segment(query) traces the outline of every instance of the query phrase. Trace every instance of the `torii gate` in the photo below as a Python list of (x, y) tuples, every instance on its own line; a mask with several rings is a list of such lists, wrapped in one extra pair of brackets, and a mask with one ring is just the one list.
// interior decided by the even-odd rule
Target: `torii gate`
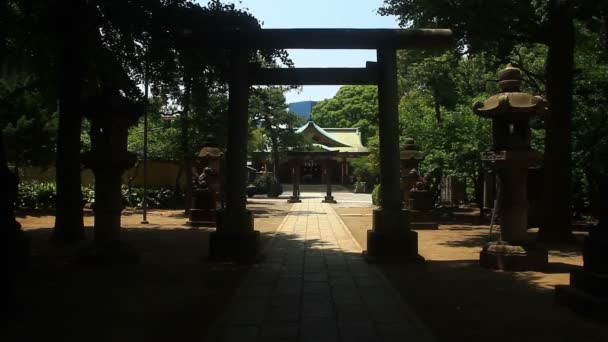
[[(230, 50), (229, 108), (225, 184), (225, 209), (218, 213), (217, 230), (210, 235), (210, 252), (212, 258), (254, 261), (258, 254), (259, 232), (254, 230), (253, 215), (246, 207), (248, 112), (249, 86), (254, 85), (378, 85), (379, 129), (380, 175), (382, 207), (373, 211), (373, 227), (368, 232), (368, 242), (366, 254), (368, 259), (380, 261), (405, 261), (419, 259), (417, 233), (410, 229), (407, 209), (403, 209), (400, 192), (400, 172), (399, 143), (397, 59), (396, 50), (401, 49), (427, 49), (447, 48), (451, 43), (452, 30), (438, 29), (261, 29), (248, 31), (235, 30), (210, 33), (184, 32), (184, 38), (187, 45)], [(366, 68), (282, 68), (264, 69), (249, 63), (250, 52), (259, 49), (377, 49), (377, 63), (367, 63)]]

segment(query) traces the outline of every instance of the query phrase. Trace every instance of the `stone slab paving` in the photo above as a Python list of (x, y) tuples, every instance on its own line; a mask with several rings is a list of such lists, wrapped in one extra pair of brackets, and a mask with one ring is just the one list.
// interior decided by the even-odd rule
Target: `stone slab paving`
[(232, 301), (211, 329), (206, 341), (226, 342), (231, 341), (247, 342), (284, 341), (435, 341), (428, 330), (424, 327), (374, 265), (367, 264), (362, 257), (361, 248), (329, 204), (319, 203), (318, 199), (310, 199), (294, 205), (284, 220), (266, 251), (264, 261), (253, 267), (237, 291)]

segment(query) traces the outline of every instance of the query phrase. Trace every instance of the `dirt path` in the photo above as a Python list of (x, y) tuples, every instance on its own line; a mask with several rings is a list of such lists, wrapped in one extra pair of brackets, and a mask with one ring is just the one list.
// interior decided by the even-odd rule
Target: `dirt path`
[[(486, 240), (489, 226), (457, 225), (441, 225), (438, 231), (419, 231), (419, 251), (427, 260), (426, 264), (396, 265), (382, 266), (383, 271), (418, 315), (433, 331), (441, 341), (608, 341), (608, 325), (589, 321), (554, 303), (554, 286), (558, 284), (568, 284), (568, 270), (582, 266), (580, 246), (565, 248), (550, 248), (550, 268), (545, 272), (502, 272), (483, 269), (478, 266), (479, 251)], [(371, 208), (334, 208), (361, 245), (366, 246), (366, 232), (372, 225)]]
[[(148, 217), (151, 225), (140, 225), (141, 215), (127, 212), (123, 215), (124, 239), (132, 244), (140, 254), (142, 260), (139, 264), (108, 269), (98, 269), (76, 266), (70, 260), (82, 244), (74, 246), (51, 244), (49, 240), (54, 217), (47, 215), (30, 215), (18, 217), (32, 243), (32, 271), (24, 287), (24, 292), (29, 301), (27, 313), (31, 322), (32, 341), (146, 341), (201, 340), (209, 324), (219, 313), (249, 267), (225, 263), (207, 263), (208, 235), (212, 228), (192, 228), (185, 225), (187, 220), (181, 211), (168, 211), (152, 210)], [(255, 228), (261, 231), (263, 241), (267, 241), (292, 206), (282, 202), (257, 201), (247, 206), (255, 213)], [(92, 216), (86, 216), (85, 225), (92, 226)], [(91, 239), (92, 228), (86, 228), (89, 242)]]

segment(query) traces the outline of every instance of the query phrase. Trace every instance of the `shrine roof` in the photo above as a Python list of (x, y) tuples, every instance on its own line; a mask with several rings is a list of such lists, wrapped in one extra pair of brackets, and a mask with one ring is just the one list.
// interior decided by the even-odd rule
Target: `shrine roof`
[(345, 152), (368, 152), (367, 148), (363, 146), (361, 139), (361, 134), (359, 128), (322, 128), (312, 121), (310, 121), (296, 130), (296, 133), (309, 135), (314, 140), (316, 145), (328, 151)]

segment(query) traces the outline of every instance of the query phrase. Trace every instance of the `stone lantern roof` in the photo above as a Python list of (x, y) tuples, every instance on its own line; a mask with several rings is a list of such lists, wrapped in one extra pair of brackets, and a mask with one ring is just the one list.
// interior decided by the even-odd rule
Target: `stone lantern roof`
[(400, 153), (400, 159), (403, 160), (423, 160), (424, 158), (424, 154), (420, 151), (418, 146), (412, 138), (406, 138), (405, 140), (405, 144), (404, 148)]
[(199, 151), (198, 156), (200, 158), (216, 158), (220, 157), (224, 154), (223, 153), (219, 148), (213, 147), (204, 147)]
[(478, 102), (475, 104), (473, 109), (476, 114), (488, 118), (498, 117), (507, 115), (512, 116), (520, 116), (527, 117), (538, 114), (545, 114), (548, 110), (548, 103), (544, 98), (521, 92), (522, 77), (521, 76), (521, 70), (509, 64), (506, 68), (498, 72), (499, 80), (498, 84), (502, 92), (490, 97), (484, 101)]

